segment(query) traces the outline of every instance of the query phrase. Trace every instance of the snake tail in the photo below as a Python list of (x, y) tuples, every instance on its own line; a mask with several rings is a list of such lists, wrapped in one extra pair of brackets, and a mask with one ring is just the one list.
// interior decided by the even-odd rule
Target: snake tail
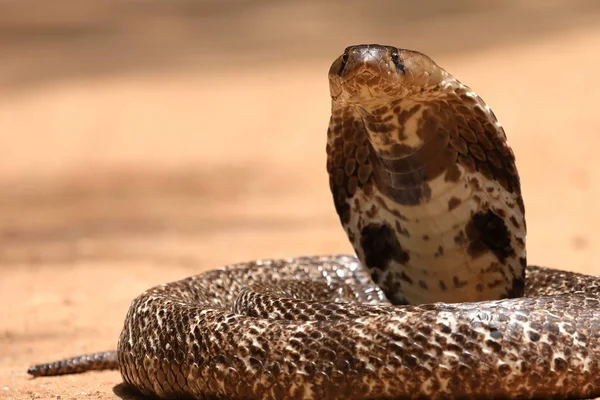
[(94, 371), (115, 370), (119, 369), (117, 354), (118, 353), (114, 350), (77, 356), (48, 363), (39, 364), (29, 367), (27, 372), (34, 377), (49, 376), (54, 376), (83, 373), (90, 371)]

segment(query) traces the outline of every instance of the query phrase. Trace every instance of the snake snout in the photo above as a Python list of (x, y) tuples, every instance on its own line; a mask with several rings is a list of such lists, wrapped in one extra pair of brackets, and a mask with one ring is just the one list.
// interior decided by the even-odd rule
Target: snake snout
[(399, 69), (396, 63), (401, 62), (396, 47), (373, 44), (361, 44), (347, 47), (342, 55), (337, 58), (331, 66), (329, 73), (330, 89), (332, 98), (338, 101), (346, 103), (368, 102), (384, 93), (385, 89), (389, 87), (397, 87), (402, 80), (403, 68)]
[(347, 47), (342, 55), (334, 63), (330, 72), (335, 74), (344, 80), (349, 80), (356, 76), (369, 71), (372, 73), (380, 74), (389, 63), (392, 54), (396, 49), (390, 46), (386, 46), (374, 44), (367, 44), (365, 45), (357, 45)]

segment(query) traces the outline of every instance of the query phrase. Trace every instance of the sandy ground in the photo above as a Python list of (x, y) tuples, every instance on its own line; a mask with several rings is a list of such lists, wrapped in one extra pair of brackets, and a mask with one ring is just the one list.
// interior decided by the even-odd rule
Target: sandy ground
[[(95, 373), (48, 379), (30, 379), (25, 372), (29, 364), (77, 354), (114, 348), (129, 302), (146, 288), (228, 263), (252, 259), (351, 251), (334, 211), (326, 183), (324, 144), (329, 105), (326, 70), (343, 45), (334, 52), (300, 60), (286, 58), (276, 63), (244, 64), (242, 68), (162, 68), (44, 79), (42, 83), (17, 85), (4, 81), (0, 104), (0, 305), (0, 399), (103, 399), (126, 398), (118, 372)], [(600, 122), (597, 73), (600, 60), (600, 29), (583, 24), (570, 29), (545, 32), (522, 41), (504, 41), (459, 52), (429, 52), (439, 63), (477, 91), (487, 101), (505, 127), (518, 160), (527, 209), (529, 262), (600, 275), (600, 211), (599, 143)], [(28, 71), (5, 63), (0, 68), (9, 67), (27, 77)]]

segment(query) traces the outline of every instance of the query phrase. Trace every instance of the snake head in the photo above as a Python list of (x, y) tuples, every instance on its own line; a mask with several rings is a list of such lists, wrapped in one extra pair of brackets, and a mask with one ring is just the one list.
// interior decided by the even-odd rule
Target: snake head
[(418, 93), (437, 86), (449, 75), (426, 55), (416, 51), (401, 49), (391, 46), (372, 44), (348, 46), (342, 55), (334, 61), (329, 71), (330, 90), (333, 101), (343, 104), (358, 104), (363, 105), (388, 101), (392, 97), (396, 99)]

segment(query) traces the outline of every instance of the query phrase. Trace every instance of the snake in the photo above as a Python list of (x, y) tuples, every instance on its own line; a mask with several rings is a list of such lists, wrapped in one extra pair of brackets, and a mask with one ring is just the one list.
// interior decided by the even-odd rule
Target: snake
[(118, 368), (126, 384), (145, 396), (167, 399), (465, 399), (589, 398), (600, 395), (600, 278), (527, 264), (524, 200), (513, 151), (495, 114), (478, 95), (421, 52), (381, 44), (350, 45), (331, 65), (328, 76), (332, 107), (326, 145), (328, 178), (334, 207), (356, 254), (267, 259), (230, 265), (149, 289), (131, 302), (116, 349), (33, 366), (27, 372), (36, 377)]

